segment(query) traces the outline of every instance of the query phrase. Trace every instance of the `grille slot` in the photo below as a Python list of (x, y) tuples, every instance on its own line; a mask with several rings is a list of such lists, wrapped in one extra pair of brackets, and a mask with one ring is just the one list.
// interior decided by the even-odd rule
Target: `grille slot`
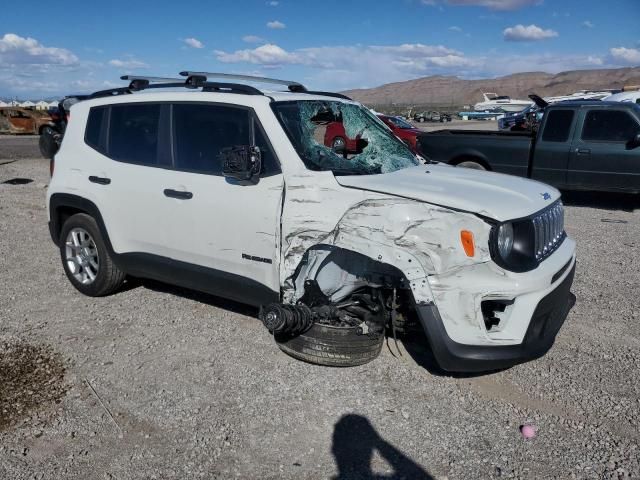
[(556, 203), (541, 212), (532, 219), (535, 235), (535, 258), (539, 261), (545, 258), (555, 251), (560, 245), (566, 236), (564, 230), (564, 209), (561, 201), (557, 201)]

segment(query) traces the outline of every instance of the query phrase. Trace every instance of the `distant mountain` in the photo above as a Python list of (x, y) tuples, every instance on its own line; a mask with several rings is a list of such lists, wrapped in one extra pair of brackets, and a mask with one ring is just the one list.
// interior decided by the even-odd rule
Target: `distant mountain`
[(519, 73), (491, 79), (475, 80), (466, 80), (453, 76), (432, 76), (401, 82), (386, 84), (375, 88), (350, 90), (343, 93), (365, 104), (372, 105), (426, 105), (453, 106), (472, 105), (482, 100), (482, 92), (494, 92), (500, 95), (508, 95), (514, 98), (527, 98), (528, 94), (535, 93), (541, 96), (564, 95), (580, 90), (591, 90), (621, 88), (625, 85), (640, 85), (640, 67), (614, 69), (584, 70), (562, 72), (554, 75), (542, 72)]

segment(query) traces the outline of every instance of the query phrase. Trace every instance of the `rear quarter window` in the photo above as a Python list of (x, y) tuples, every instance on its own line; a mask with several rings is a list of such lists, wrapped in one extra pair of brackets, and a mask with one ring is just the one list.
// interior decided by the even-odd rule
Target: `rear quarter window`
[(90, 109), (87, 121), (85, 133), (85, 143), (96, 150), (102, 153), (106, 153), (106, 147), (105, 136), (107, 112), (107, 107), (94, 107)]

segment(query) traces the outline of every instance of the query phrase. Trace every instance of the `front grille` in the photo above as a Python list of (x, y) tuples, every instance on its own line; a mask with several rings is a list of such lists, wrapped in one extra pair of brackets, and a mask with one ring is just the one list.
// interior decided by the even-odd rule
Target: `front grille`
[(532, 222), (534, 227), (535, 237), (535, 252), (536, 260), (540, 261), (555, 251), (561, 244), (565, 237), (564, 226), (564, 211), (562, 203), (559, 199), (556, 203), (541, 212), (533, 218)]

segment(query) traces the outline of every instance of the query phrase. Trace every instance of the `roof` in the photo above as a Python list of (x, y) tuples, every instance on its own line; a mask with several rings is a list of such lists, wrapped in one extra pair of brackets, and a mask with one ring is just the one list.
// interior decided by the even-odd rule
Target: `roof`
[(550, 105), (549, 108), (554, 107), (554, 108), (561, 107), (571, 106), (578, 107), (600, 107), (604, 108), (609, 107), (619, 107), (622, 105), (628, 105), (628, 103), (617, 102), (615, 101), (591, 100), (573, 100), (569, 101), (565, 101), (556, 103)]

